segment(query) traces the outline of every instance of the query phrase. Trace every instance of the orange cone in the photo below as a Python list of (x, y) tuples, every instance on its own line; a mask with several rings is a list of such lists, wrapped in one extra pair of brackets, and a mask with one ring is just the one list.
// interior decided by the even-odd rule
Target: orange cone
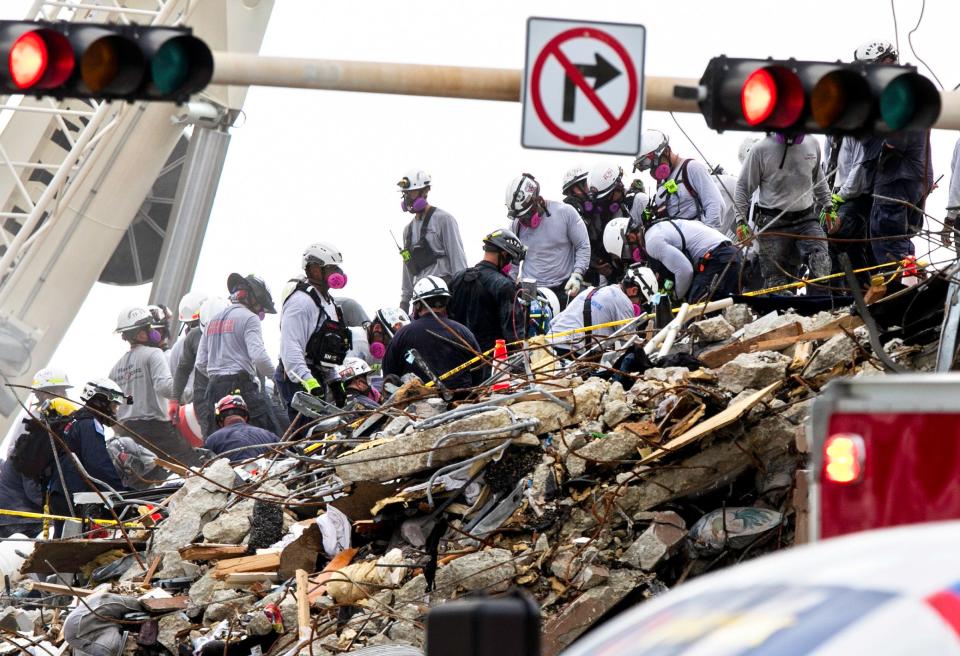
[[(499, 372), (506, 372), (507, 368), (507, 350), (505, 340), (501, 339), (496, 339), (493, 354), (493, 370)], [(510, 382), (508, 378), (502, 378), (492, 385), (492, 391), (498, 391), (510, 388)]]

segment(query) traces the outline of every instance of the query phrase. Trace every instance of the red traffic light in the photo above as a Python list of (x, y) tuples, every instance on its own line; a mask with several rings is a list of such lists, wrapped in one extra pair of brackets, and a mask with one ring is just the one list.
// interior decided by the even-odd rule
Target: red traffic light
[(795, 123), (804, 109), (804, 94), (802, 84), (795, 74), (780, 66), (757, 68), (748, 75), (741, 90), (741, 105), (744, 118), (749, 125), (754, 126), (765, 123), (772, 127), (785, 127)]
[(32, 88), (47, 89), (61, 85), (71, 76), (75, 65), (73, 51), (67, 39), (60, 33), (47, 29), (24, 31), (16, 38), (10, 48), (8, 59), (9, 77), (17, 89), (27, 90)]

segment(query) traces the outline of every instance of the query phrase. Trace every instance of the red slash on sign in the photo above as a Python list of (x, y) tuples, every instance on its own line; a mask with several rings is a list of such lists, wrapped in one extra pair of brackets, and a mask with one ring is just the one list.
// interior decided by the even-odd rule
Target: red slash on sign
[[(557, 138), (573, 145), (590, 146), (602, 143), (618, 134), (633, 114), (639, 94), (639, 86), (635, 68), (628, 52), (621, 43), (605, 32), (595, 28), (579, 27), (560, 33), (548, 42), (535, 61), (530, 82), (530, 93), (535, 112), (546, 129)], [(577, 135), (561, 128), (548, 114), (542, 101), (541, 75), (545, 64), (552, 56), (563, 68), (567, 79), (574, 83), (608, 125), (607, 129), (593, 135)], [(628, 86), (627, 100), (622, 110), (617, 115), (606, 105), (586, 79), (580, 67), (572, 62), (560, 49), (561, 43), (578, 38), (595, 39), (609, 46), (621, 59)]]

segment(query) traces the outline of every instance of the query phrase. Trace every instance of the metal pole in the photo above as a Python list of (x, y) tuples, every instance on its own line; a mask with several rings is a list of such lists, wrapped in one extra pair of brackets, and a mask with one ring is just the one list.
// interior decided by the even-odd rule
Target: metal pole
[[(271, 57), (240, 53), (216, 52), (212, 84), (267, 86), (477, 99), (517, 102), (521, 100), (522, 70), (332, 60)], [(696, 101), (672, 98), (674, 85), (697, 86), (696, 79), (646, 76), (645, 81), (646, 109), (662, 111), (699, 112)]]
[[(214, 52), (215, 67), (212, 84), (248, 85), (461, 98), (517, 102), (521, 101), (522, 70), (335, 60), (270, 57), (242, 53)], [(696, 100), (674, 98), (675, 86), (696, 87), (700, 81), (691, 78), (644, 76), (644, 106), (646, 110), (700, 113)], [(960, 129), (960, 91), (941, 92), (942, 110), (934, 129)]]
[(192, 284), (203, 241), (231, 137), (225, 126), (205, 127), (198, 124), (194, 126), (180, 180), (167, 234), (162, 247), (153, 281), (149, 302), (166, 304), (172, 309), (174, 316), (171, 328), (171, 339), (178, 333), (176, 305)]

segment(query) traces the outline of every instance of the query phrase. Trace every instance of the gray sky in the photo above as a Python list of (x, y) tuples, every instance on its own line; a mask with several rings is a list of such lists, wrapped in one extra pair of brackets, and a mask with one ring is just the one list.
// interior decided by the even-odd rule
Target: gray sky
[[(349, 283), (343, 292), (359, 300), (369, 312), (399, 302), (400, 260), (388, 230), (399, 237), (409, 216), (401, 212), (395, 183), (409, 167), (420, 167), (433, 174), (432, 202), (458, 218), (469, 261), (480, 259), (480, 236), (504, 223), (503, 188), (512, 177), (526, 170), (538, 177), (548, 198), (558, 198), (561, 175), (570, 166), (610, 159), (629, 171), (631, 158), (526, 150), (520, 147), (521, 104), (512, 103), (256, 88), (247, 95), (245, 123), (235, 129), (193, 288), (223, 294), (227, 274), (235, 270), (263, 275), (277, 296), (287, 279), (298, 273), (300, 252), (312, 241), (330, 241), (343, 251)], [(269, 55), (513, 68), (523, 67), (525, 23), (529, 15), (637, 23), (647, 26), (646, 74), (699, 77), (708, 59), (714, 55), (794, 57), (801, 59), (850, 59), (857, 44), (871, 38), (895, 39), (889, 2), (878, 0), (810, 1), (799, 3), (760, 1), (709, 2), (680, 0), (671, 3), (594, 1), (474, 2), (425, 0), (414, 3), (372, 1), (345, 3), (310, 0), (278, 0), (261, 52)], [(112, 332), (120, 308), (147, 300), (148, 287), (120, 288), (96, 285), (55, 356), (54, 363), (67, 369), (75, 384), (107, 373), (125, 346)], [(960, 13), (956, 0), (931, 0), (912, 42), (948, 88), (960, 82), (952, 40)], [(708, 130), (699, 115), (679, 114), (677, 118), (710, 161), (736, 173), (740, 133), (717, 134)], [(946, 176), (927, 204), (930, 214), (943, 217), (954, 133), (937, 131), (932, 140), (935, 172)], [(646, 112), (643, 125), (668, 132), (675, 150), (687, 157), (697, 154), (666, 113)], [(920, 1), (897, 3), (902, 61), (918, 63), (905, 38), (919, 17)], [(263, 323), (267, 347), (276, 357), (279, 337), (275, 315)], [(24, 11), (11, 1), (0, 9), (3, 18), (22, 18)]]

